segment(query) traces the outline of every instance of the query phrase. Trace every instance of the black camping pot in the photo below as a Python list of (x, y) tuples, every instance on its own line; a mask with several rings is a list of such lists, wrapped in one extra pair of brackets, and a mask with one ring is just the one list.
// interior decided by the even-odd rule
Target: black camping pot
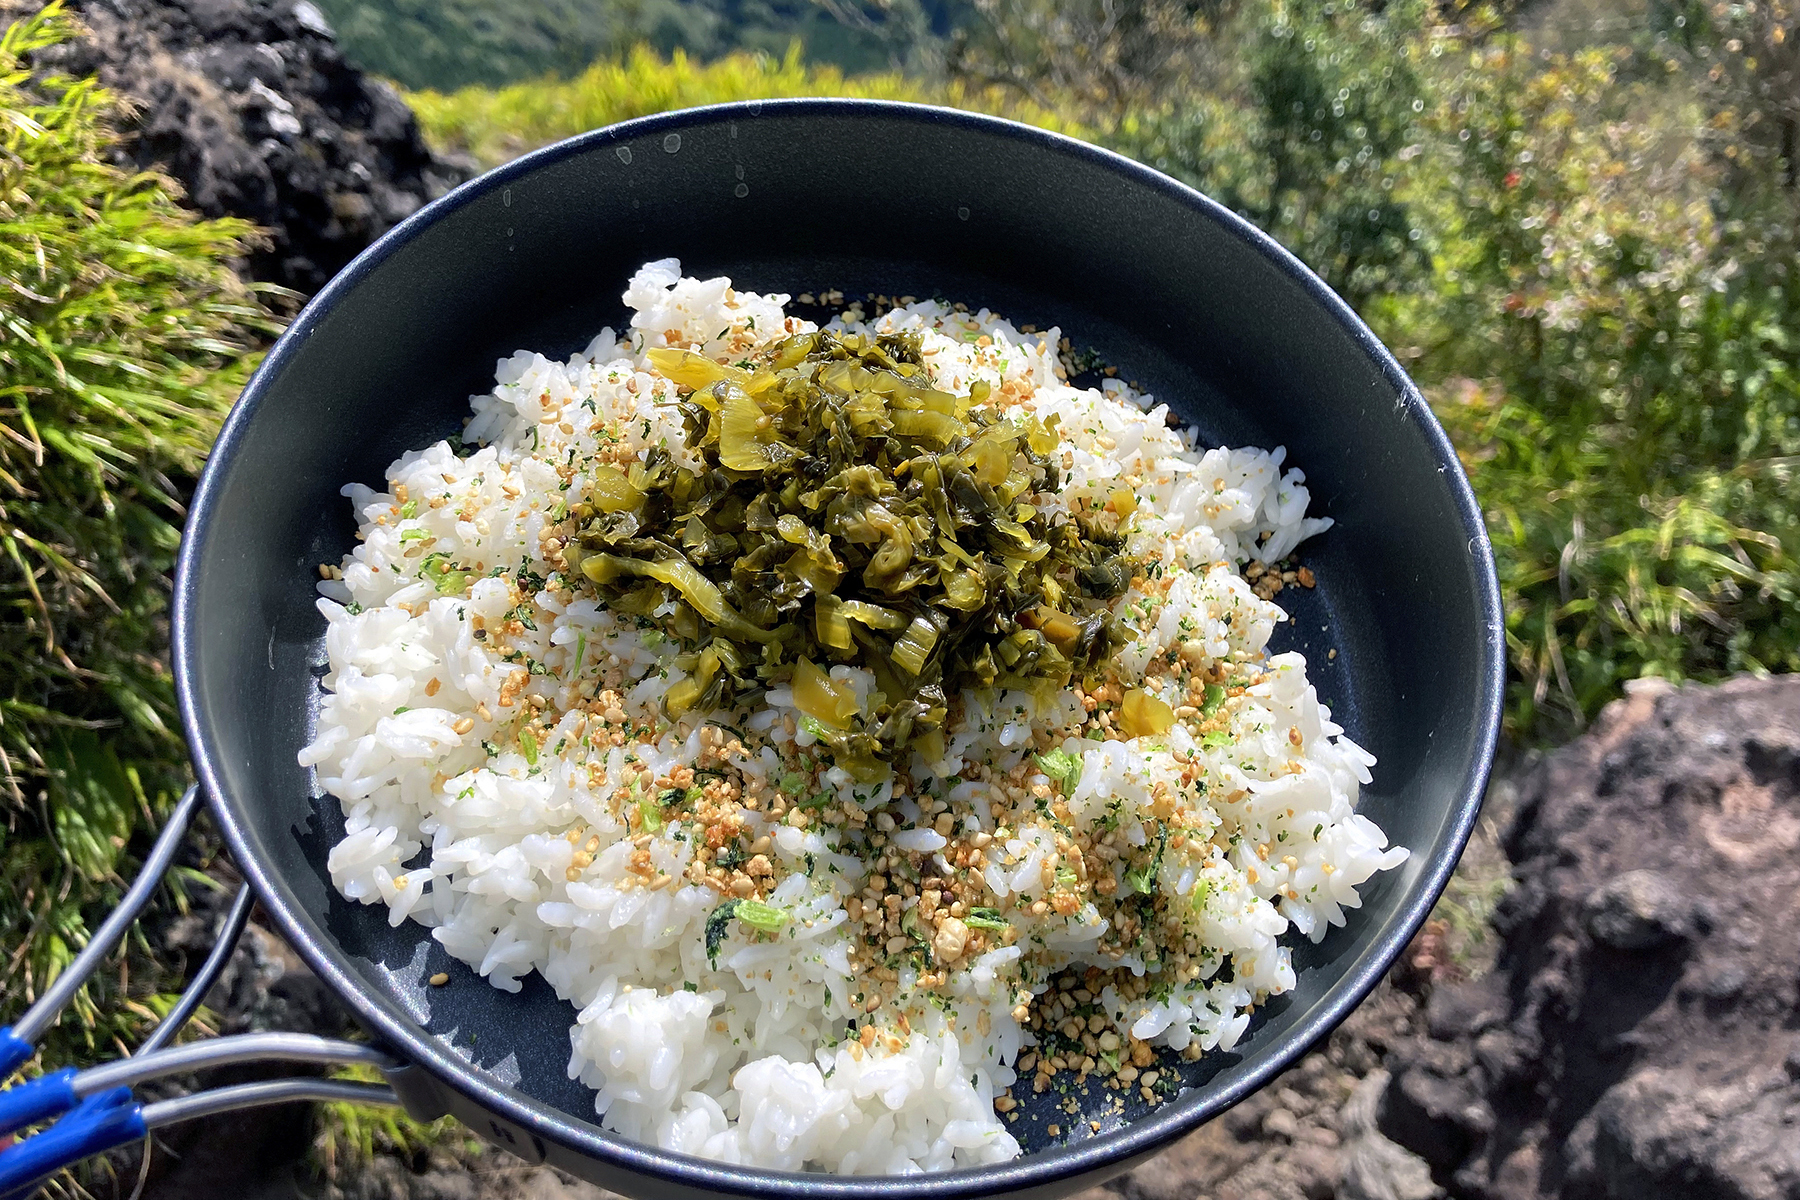
[[(195, 495), (176, 576), (174, 672), (195, 769), (233, 856), (283, 935), (387, 1051), (409, 1065), (394, 1075), (415, 1114), (447, 1112), (510, 1151), (637, 1197), (1060, 1197), (1130, 1168), (1268, 1083), (1351, 1012), (1410, 940), (1450, 875), (1479, 807), (1498, 727), (1503, 678), (1502, 607), (1480, 512), (1447, 438), (1398, 364), (1338, 296), (1272, 240), (1211, 200), (1146, 167), (1069, 138), (985, 116), (888, 102), (799, 100), (718, 106), (630, 121), (543, 149), (470, 182), (406, 220), (331, 281), (281, 337), (229, 416)], [(1293, 949), (1299, 985), (1263, 1007), (1236, 1048), (1177, 1065), (1184, 1090), (1165, 1105), (1114, 1113), (1113, 1093), (1095, 1087), (1075, 1121), (1055, 1094), (1031, 1098), (1014, 1130), (1027, 1152), (1005, 1165), (907, 1177), (849, 1177), (743, 1169), (661, 1151), (602, 1129), (589, 1090), (566, 1076), (572, 1010), (535, 974), (516, 995), (491, 988), (410, 921), (390, 929), (384, 908), (346, 902), (329, 885), (325, 857), (344, 830), (339, 806), (296, 761), (319, 706), (325, 624), (314, 605), (318, 563), (337, 561), (353, 544), (355, 520), (339, 489), (352, 480), (379, 487), (391, 460), (460, 430), (470, 395), (490, 389), (496, 360), (522, 347), (565, 358), (626, 315), (619, 294), (640, 263), (673, 255), (694, 276), (726, 275), (753, 291), (940, 296), (1065, 331), (1191, 422), (1204, 445), (1284, 446), (1334, 527), (1304, 548), (1318, 586), (1280, 594), (1291, 616), (1272, 649), (1300, 649), (1335, 719), (1379, 758), (1360, 805), (1412, 858), (1367, 883), (1346, 927)]]

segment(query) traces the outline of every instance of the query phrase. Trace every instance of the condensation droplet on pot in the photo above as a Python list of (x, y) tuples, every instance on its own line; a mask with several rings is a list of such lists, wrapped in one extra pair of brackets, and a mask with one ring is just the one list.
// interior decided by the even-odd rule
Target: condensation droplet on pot
[(729, 139), (736, 140), (738, 136), (738, 125), (734, 122), (728, 124)]
[(663, 147), (666, 152), (670, 154), (675, 154), (681, 149), (681, 136), (677, 133), (669, 133), (663, 140)]
[(734, 195), (738, 198), (743, 198), (747, 196), (749, 191), (747, 184), (740, 182), (734, 187)]
[(740, 181), (745, 179), (746, 172), (743, 164), (735, 164), (735, 177)]
[(763, 108), (763, 101), (760, 99), (755, 99), (748, 102), (748, 109), (752, 115), (760, 115)]
[(621, 163), (629, 165), (632, 161), (633, 155), (629, 146), (621, 145), (615, 148), (615, 153)]
[(512, 204), (512, 195), (510, 187), (503, 190), (503, 206), (510, 208)]
[(971, 210), (966, 206), (960, 206), (957, 210), (957, 215), (960, 220), (966, 221), (969, 219)]

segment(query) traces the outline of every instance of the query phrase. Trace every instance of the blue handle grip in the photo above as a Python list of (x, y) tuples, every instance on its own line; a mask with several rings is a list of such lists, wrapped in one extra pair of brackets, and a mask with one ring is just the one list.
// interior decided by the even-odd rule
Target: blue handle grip
[(20, 1067), (33, 1057), (35, 1050), (31, 1044), (15, 1035), (11, 1026), (0, 1028), (0, 1082), (10, 1076)]
[(80, 1102), (73, 1087), (75, 1072), (73, 1068), (66, 1068), (14, 1086), (0, 1093), (0, 1135), (12, 1133), (73, 1109)]
[(148, 1132), (139, 1107), (127, 1087), (119, 1087), (90, 1096), (55, 1125), (0, 1152), (0, 1200), (28, 1197), (40, 1182), (57, 1171), (84, 1158), (143, 1138)]

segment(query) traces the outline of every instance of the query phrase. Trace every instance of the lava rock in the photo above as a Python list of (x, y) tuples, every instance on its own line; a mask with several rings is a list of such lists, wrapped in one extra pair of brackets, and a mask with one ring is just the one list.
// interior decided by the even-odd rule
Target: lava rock
[(1342, 1112), (1345, 1143), (1340, 1155), (1342, 1174), (1336, 1193), (1338, 1200), (1437, 1200), (1446, 1193), (1434, 1180), (1428, 1162), (1418, 1154), (1389, 1139), (1379, 1127), (1378, 1113), (1390, 1085), (1387, 1071), (1376, 1071), (1359, 1084)]
[(1425, 1022), (1432, 1039), (1446, 1042), (1474, 1037), (1503, 1022), (1506, 1014), (1507, 999), (1503, 992), (1493, 986), (1494, 975), (1485, 975), (1470, 986), (1432, 989), (1426, 1000)]
[(1392, 1082), (1382, 1090), (1375, 1110), (1377, 1127), (1386, 1136), (1442, 1170), (1460, 1163), (1470, 1148), (1493, 1124), (1473, 1077), (1469, 1047), (1431, 1042), (1399, 1046), (1388, 1056)]
[(1690, 906), (1668, 878), (1653, 870), (1631, 870), (1598, 887), (1588, 898), (1585, 915), (1586, 929), (1594, 939), (1619, 950), (1628, 951), (1648, 949), (1687, 937)]
[[(71, 0), (89, 36), (40, 52), (33, 66), (78, 75), (97, 74), (104, 85), (127, 98), (135, 111), (122, 128), (121, 166), (160, 170), (182, 185), (187, 203), (207, 216), (245, 218), (264, 229), (267, 242), (245, 264), (249, 277), (311, 294), (381, 234), (473, 173), (472, 163), (438, 157), (426, 146), (410, 108), (393, 88), (346, 63), (319, 8), (302, 0)], [(28, 0), (0, 0), (0, 22), (36, 6)]]
[(1707, 1085), (1692, 1071), (1648, 1068), (1611, 1087), (1570, 1136), (1565, 1194), (1637, 1200), (1644, 1195), (1741, 1200), (1785, 1200), (1800, 1193), (1800, 1097), (1764, 1072), (1724, 1085)]
[(1540, 762), (1521, 784), (1517, 814), (1503, 839), (1517, 882), (1494, 918), (1502, 945), (1494, 973), (1475, 982), (1442, 987), (1426, 1000), (1426, 1033), (1394, 1044), (1386, 1061), (1392, 1073), (1377, 1110), (1381, 1132), (1427, 1159), (1436, 1183), (1477, 1200), (1643, 1200), (1800, 1200), (1800, 1011), (1800, 833), (1800, 676), (1734, 680), (1718, 687), (1639, 684), (1606, 710), (1590, 733)]

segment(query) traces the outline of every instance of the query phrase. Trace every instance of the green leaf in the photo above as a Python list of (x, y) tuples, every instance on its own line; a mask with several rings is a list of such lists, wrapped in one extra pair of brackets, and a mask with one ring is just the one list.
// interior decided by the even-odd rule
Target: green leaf
[(639, 793), (636, 798), (643, 828), (652, 833), (660, 831), (665, 824), (663, 811), (653, 796), (646, 793)]
[(58, 848), (87, 880), (98, 882), (113, 874), (122, 846), (132, 832), (135, 816), (134, 789), (114, 750), (90, 730), (63, 730), (47, 739), (43, 753), (50, 772), (51, 809)]

